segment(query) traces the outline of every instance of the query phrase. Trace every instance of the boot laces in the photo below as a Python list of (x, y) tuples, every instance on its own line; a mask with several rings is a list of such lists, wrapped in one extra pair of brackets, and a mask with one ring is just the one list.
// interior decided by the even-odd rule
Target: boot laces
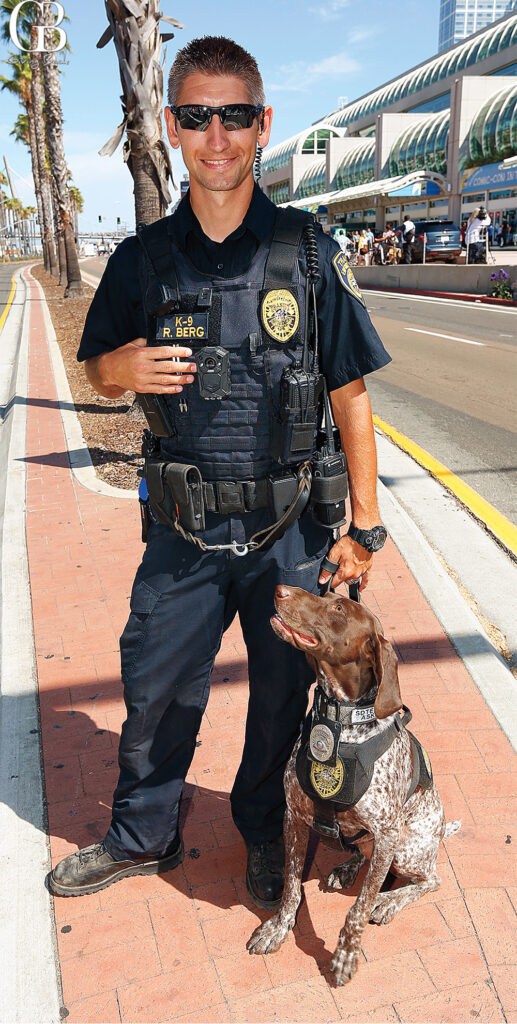
[(81, 865), (86, 864), (97, 859), (106, 852), (103, 842), (99, 842), (91, 847), (78, 851), (79, 860)]

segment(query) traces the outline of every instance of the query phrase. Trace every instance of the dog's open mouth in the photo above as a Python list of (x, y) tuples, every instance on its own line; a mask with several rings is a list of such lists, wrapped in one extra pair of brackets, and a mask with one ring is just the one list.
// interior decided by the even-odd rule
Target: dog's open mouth
[(281, 632), (292, 638), (296, 641), (306, 646), (314, 647), (318, 645), (318, 640), (312, 636), (308, 636), (288, 626), (277, 612), (271, 619), (271, 624), (280, 628)]

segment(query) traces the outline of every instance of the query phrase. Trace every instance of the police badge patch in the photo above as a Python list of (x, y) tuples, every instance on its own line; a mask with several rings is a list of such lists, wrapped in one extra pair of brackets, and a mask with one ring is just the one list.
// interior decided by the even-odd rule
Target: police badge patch
[(311, 783), (314, 789), (322, 799), (329, 799), (337, 794), (341, 788), (344, 780), (344, 768), (342, 760), (338, 757), (336, 767), (333, 767), (319, 763), (312, 762), (310, 774)]
[(344, 288), (365, 306), (365, 302), (354, 276), (344, 252), (340, 251), (333, 257), (332, 262), (338, 277)]
[(299, 310), (297, 302), (291, 292), (285, 289), (268, 290), (263, 299), (261, 309), (261, 318), (263, 326), (269, 336), (278, 342), (285, 343), (291, 339), (297, 331), (299, 323)]

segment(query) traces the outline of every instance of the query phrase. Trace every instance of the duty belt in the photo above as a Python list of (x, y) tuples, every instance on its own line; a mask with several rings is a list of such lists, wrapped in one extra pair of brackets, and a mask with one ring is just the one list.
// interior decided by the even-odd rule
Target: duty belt
[(203, 481), (203, 494), (206, 511), (223, 514), (244, 513), (270, 506), (269, 488), (267, 479), (244, 481)]

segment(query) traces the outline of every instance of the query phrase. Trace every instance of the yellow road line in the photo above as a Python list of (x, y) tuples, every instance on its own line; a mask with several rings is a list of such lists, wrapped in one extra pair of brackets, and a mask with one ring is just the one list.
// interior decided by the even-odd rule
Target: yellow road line
[(376, 426), (436, 478), (462, 502), (513, 554), (517, 555), (517, 528), (488, 502), (447, 468), (427, 452), (393, 427), (374, 415), (373, 420)]
[(3, 328), (6, 319), (13, 301), (16, 288), (16, 284), (14, 274), (12, 276), (12, 285), (10, 294), (5, 308), (3, 312), (0, 317), (0, 333)]

